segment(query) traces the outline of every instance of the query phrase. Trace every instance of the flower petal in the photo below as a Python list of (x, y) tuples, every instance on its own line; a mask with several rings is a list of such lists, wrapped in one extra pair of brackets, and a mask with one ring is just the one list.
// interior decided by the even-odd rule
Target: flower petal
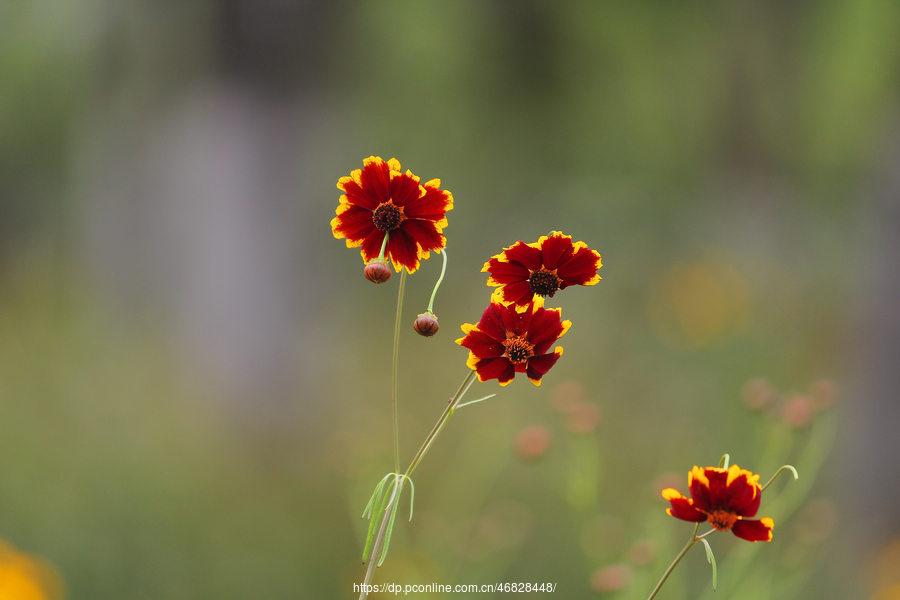
[(742, 539), (753, 542), (760, 541), (771, 541), (774, 527), (774, 521), (770, 518), (764, 518), (759, 520), (751, 520), (741, 519), (737, 520), (731, 530), (736, 536)]
[(501, 386), (506, 385), (514, 379), (515, 373), (515, 368), (512, 362), (505, 357), (489, 358), (478, 359), (470, 356), (466, 364), (476, 371), (479, 381), (483, 382), (492, 379), (497, 379)]
[(685, 521), (696, 522), (702, 522), (707, 520), (707, 515), (695, 508), (691, 499), (685, 497), (679, 492), (673, 488), (668, 488), (662, 491), (662, 495), (666, 500), (670, 501), (671, 507), (665, 510), (669, 515)]
[(689, 475), (689, 489), (693, 504), (699, 510), (706, 512), (712, 512), (715, 508), (710, 490), (711, 482), (707, 476), (708, 469), (702, 469), (695, 465)]
[(541, 377), (549, 371), (556, 363), (558, 359), (563, 353), (563, 347), (556, 347), (553, 353), (547, 354), (537, 355), (530, 358), (527, 363), (527, 377), (536, 385), (540, 385)]
[(359, 177), (358, 185), (361, 189), (366, 190), (381, 202), (386, 202), (391, 198), (390, 175), (390, 166), (379, 157), (371, 156), (363, 161), (364, 166)]
[(547, 342), (552, 342), (560, 338), (572, 323), (568, 321), (561, 322), (561, 309), (549, 309), (539, 308), (533, 316), (526, 340), (537, 347)]
[(503, 252), (498, 258), (503, 256), (507, 262), (516, 262), (520, 264), (531, 271), (539, 270), (542, 264), (542, 254), (540, 249), (531, 245), (518, 241)]
[(378, 257), (384, 240), (385, 232), (378, 229), (373, 226), (372, 229), (362, 243), (361, 253), (364, 260), (367, 264), (371, 261)]
[(453, 196), (448, 190), (438, 190), (439, 180), (433, 180), (423, 185), (419, 198), (408, 203), (405, 207), (405, 214), (410, 218), (432, 220), (440, 228), (447, 227), (445, 213), (453, 209)]
[(405, 174), (393, 171), (390, 174), (390, 197), (395, 205), (404, 207), (404, 214), (406, 205), (416, 202), (424, 193), (424, 189), (419, 184), (419, 178), (407, 170)]
[(408, 234), (419, 246), (423, 251), (436, 250), (440, 250), (446, 246), (446, 238), (434, 224), (434, 222), (426, 220), (419, 220), (407, 219), (401, 223), (400, 228)]
[(500, 298), (502, 302), (507, 305), (512, 304), (518, 307), (526, 307), (535, 297), (527, 281), (522, 281), (508, 284), (498, 290), (501, 292)]
[(493, 286), (505, 285), (516, 282), (523, 282), (527, 284), (530, 274), (527, 268), (518, 263), (508, 262), (503, 262), (495, 258), (493, 258), (483, 266), (482, 272), (489, 271), (491, 274), (486, 285)]
[(723, 507), (742, 517), (753, 517), (758, 510), (761, 497), (761, 489), (758, 483), (759, 475), (755, 475), (748, 471), (741, 469), (735, 464), (728, 469), (727, 488), (728, 504)]
[(399, 272), (401, 267), (406, 267), (409, 273), (415, 272), (419, 267), (420, 262), (419, 257), (419, 248), (414, 239), (401, 227), (390, 232), (386, 252), (394, 266), (395, 270)]
[(540, 238), (543, 261), (543, 266), (550, 271), (555, 271), (571, 257), (574, 251), (571, 236), (567, 236), (558, 231), (549, 236)]
[(503, 344), (480, 330), (474, 328), (466, 337), (459, 340), (459, 344), (469, 349), (473, 355), (479, 358), (501, 357), (505, 351)]
[(526, 336), (533, 316), (532, 312), (536, 304), (532, 303), (523, 313), (516, 310), (514, 305), (507, 306), (502, 309), (503, 322), (506, 330), (514, 336)]
[(477, 328), (494, 339), (500, 342), (507, 340), (507, 335), (503, 320), (503, 314), (504, 310), (502, 306), (492, 301), (485, 310), (477, 326)]
[(380, 198), (371, 190), (363, 189), (360, 185), (361, 170), (357, 169), (351, 172), (351, 177), (341, 177), (338, 182), (337, 187), (346, 193), (341, 198), (349, 204), (356, 205), (367, 210), (372, 211), (384, 200)]
[(336, 211), (336, 216), (331, 222), (333, 233), (338, 239), (344, 237), (355, 240), (361, 239), (366, 236), (370, 229), (374, 228), (373, 215), (371, 211), (349, 203), (342, 197), (339, 205)]
[(575, 246), (575, 251), (571, 258), (561, 265), (557, 271), (557, 275), (562, 281), (560, 290), (570, 285), (595, 285), (601, 279), (596, 271), (602, 266), (600, 254), (590, 249), (580, 241)]

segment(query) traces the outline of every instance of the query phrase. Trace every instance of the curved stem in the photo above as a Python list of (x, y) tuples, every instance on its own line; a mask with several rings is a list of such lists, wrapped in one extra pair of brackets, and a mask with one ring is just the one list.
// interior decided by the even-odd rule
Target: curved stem
[(760, 493), (770, 486), (781, 473), (786, 470), (790, 470), (794, 476), (794, 480), (799, 479), (799, 475), (794, 467), (790, 465), (784, 465), (776, 471), (776, 472), (765, 485), (762, 486)]
[(648, 598), (648, 600), (653, 600), (671, 573), (680, 561), (700, 538), (697, 537), (697, 532), (701, 523), (697, 523), (691, 537), (664, 573), (660, 580), (655, 587)]
[(447, 263), (447, 255), (446, 248), (444, 248), (441, 253), (443, 257), (442, 271), (434, 287), (429, 303), (427, 310), (428, 312), (433, 314), (433, 305), (435, 297), (439, 287), (441, 284), (445, 274)]
[(398, 296), (393, 345), (392, 360), (392, 391), (391, 395), (393, 419), (393, 430), (394, 452), (395, 472), (400, 473), (398, 408), (397, 395), (398, 364), (399, 350), (400, 322), (406, 279), (407, 271), (402, 268)]

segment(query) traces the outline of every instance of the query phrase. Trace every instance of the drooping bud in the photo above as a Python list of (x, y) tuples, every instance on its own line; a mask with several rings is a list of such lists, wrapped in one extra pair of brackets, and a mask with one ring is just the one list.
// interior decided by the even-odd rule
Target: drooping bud
[(377, 258), (368, 263), (365, 267), (364, 274), (367, 279), (377, 284), (383, 283), (389, 280), (392, 275), (390, 266), (386, 260), (379, 258)]
[(437, 317), (431, 311), (426, 311), (426, 312), (418, 315), (413, 325), (416, 332), (423, 337), (430, 337), (436, 334), (439, 329), (439, 325)]

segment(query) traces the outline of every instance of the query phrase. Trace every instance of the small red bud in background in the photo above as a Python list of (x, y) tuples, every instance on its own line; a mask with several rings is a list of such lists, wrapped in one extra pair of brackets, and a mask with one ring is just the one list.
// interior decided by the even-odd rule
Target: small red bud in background
[(385, 259), (374, 259), (364, 267), (364, 274), (367, 279), (377, 284), (383, 283), (389, 280), (392, 275), (390, 266)]
[(416, 332), (423, 337), (430, 337), (436, 334), (439, 329), (439, 325), (437, 317), (429, 311), (418, 315), (413, 325)]

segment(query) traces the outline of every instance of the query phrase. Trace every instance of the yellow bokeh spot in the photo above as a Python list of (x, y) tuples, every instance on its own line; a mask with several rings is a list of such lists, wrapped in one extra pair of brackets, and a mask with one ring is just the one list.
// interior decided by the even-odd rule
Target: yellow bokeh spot
[(63, 598), (62, 585), (54, 569), (40, 560), (18, 552), (7, 544), (0, 542), (0, 600), (58, 600)]
[(710, 259), (690, 263), (680, 262), (671, 265), (656, 283), (652, 292), (650, 306), (651, 317), (661, 338), (672, 347), (703, 347), (734, 334), (745, 328), (749, 314), (750, 299), (746, 280), (736, 268), (725, 262)]
[(871, 596), (872, 600), (900, 600), (900, 561), (900, 538), (896, 538), (879, 548), (869, 562), (865, 578), (876, 586), (876, 592)]

